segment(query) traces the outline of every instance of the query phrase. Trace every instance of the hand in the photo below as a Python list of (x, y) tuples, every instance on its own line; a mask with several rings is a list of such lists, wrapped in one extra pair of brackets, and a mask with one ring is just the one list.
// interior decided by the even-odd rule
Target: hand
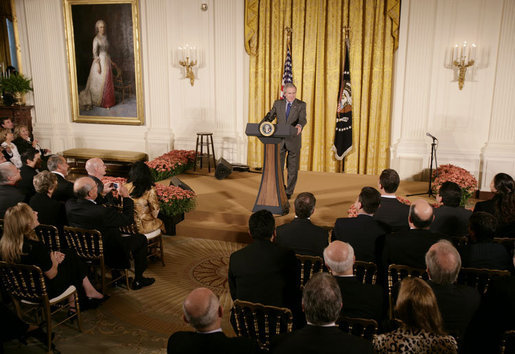
[(298, 135), (300, 134), (302, 130), (302, 126), (299, 124), (296, 125), (297, 131), (297, 135)]
[(54, 251), (50, 253), (50, 256), (53, 264), (54, 263), (61, 264), (65, 257), (65, 254), (62, 253), (57, 251)]
[(45, 154), (50, 154), (51, 152), (51, 150), (49, 149), (45, 149), (43, 150)]
[(32, 143), (33, 148), (37, 148), (37, 146), (38, 142), (35, 138)]
[(121, 197), (128, 198), (129, 196), (128, 190), (124, 187), (126, 186), (120, 186), (118, 189), (119, 194)]
[(103, 195), (110, 193), (114, 188), (115, 190), (114, 186), (114, 183), (112, 182), (108, 182), (104, 184), (103, 194), (105, 194)]
[(12, 153), (11, 148), (8, 146), (7, 146), (3, 149), (6, 151), (11, 155)]

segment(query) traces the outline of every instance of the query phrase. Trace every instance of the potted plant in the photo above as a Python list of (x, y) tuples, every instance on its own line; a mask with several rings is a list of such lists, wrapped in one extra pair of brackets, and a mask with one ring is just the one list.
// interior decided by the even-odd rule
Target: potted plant
[(0, 86), (3, 92), (12, 94), (16, 98), (16, 103), (20, 105), (22, 104), (23, 96), (28, 92), (34, 90), (31, 86), (31, 79), (26, 78), (24, 75), (19, 73), (20, 74), (12, 74), (8, 76), (4, 77), (0, 80)]

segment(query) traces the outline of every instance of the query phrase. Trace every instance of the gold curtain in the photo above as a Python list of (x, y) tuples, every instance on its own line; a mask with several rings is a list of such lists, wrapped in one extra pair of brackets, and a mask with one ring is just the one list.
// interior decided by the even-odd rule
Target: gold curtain
[(5, 63), (3, 68), (4, 72), (7, 66), (11, 65), (10, 51), (6, 19), (13, 20), (12, 17), (11, 0), (1, 0), (0, 3), (0, 63)]
[[(393, 55), (397, 45), (399, 16), (399, 0), (247, 0), (245, 6), (245, 47), (250, 57), (249, 122), (260, 122), (279, 95), (286, 50), (286, 39), (285, 26), (293, 29), (292, 42), (293, 79), (297, 89), (297, 97), (307, 103), (307, 123), (303, 130), (300, 170), (335, 172), (340, 170), (340, 162), (334, 159), (333, 153), (330, 149), (333, 144), (338, 94), (344, 50), (342, 28), (347, 25), (351, 26), (350, 43), (350, 63), (353, 105), (353, 149), (345, 159), (345, 172), (375, 174), (387, 167), (390, 130), (390, 122)], [(248, 162), (251, 167), (261, 166), (263, 157), (262, 145), (257, 138), (249, 138)]]

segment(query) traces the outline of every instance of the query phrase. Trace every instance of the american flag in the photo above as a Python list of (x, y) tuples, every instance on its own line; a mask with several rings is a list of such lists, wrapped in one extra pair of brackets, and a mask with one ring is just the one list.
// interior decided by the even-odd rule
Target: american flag
[(285, 61), (281, 86), (280, 99), (284, 99), (284, 85), (287, 83), (292, 83), (293, 81), (292, 68), (292, 58), (290, 49), (290, 45), (288, 45), (287, 48), (287, 52)]

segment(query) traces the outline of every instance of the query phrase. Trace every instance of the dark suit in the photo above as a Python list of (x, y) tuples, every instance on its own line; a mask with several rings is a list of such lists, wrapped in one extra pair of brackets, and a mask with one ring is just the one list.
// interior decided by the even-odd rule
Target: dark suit
[(473, 212), (477, 212), (481, 211), (490, 213), (496, 217), (498, 222), (498, 226), (496, 232), (496, 237), (515, 237), (515, 222), (506, 223), (501, 220), (499, 216), (499, 212), (496, 207), (497, 200), (499, 199), (499, 195), (495, 195), (492, 199), (476, 203), (475, 207)]
[(5, 213), (7, 209), (15, 205), (19, 202), (23, 202), (25, 198), (25, 194), (22, 193), (17, 187), (10, 185), (0, 185), (0, 218), (4, 218)]
[(85, 199), (70, 199), (66, 204), (66, 210), (68, 221), (70, 226), (78, 227), (88, 229), (96, 229), (100, 231), (103, 237), (106, 256), (106, 263), (112, 267), (119, 268), (130, 268), (129, 255), (129, 251), (133, 255), (135, 263), (135, 278), (140, 279), (146, 267), (147, 244), (147, 240), (145, 236), (140, 234), (122, 237), (118, 227), (128, 225), (134, 222), (133, 210), (134, 206), (132, 199), (128, 198), (123, 198), (123, 212), (121, 213), (115, 208), (105, 207)]
[(412, 267), (424, 269), (426, 268), (425, 259), (425, 254), (433, 244), (444, 238), (443, 235), (430, 232), (432, 231), (421, 229), (410, 229), (391, 234), (386, 236), (383, 254), (383, 263), (386, 267), (390, 264), (408, 265)]
[(513, 264), (510, 255), (504, 246), (493, 241), (483, 241), (469, 244), (461, 250), (463, 267), (512, 270)]
[(374, 215), (374, 219), (384, 224), (389, 226), (389, 232), (396, 232), (402, 230), (409, 229), (408, 219), (409, 211), (409, 206), (400, 202), (400, 201), (395, 198), (391, 198), (383, 196), (381, 196), (380, 206)]
[(266, 305), (271, 305), (283, 307), (292, 307), (298, 299), (297, 292), (296, 258), (293, 251), (273, 243), (267, 240), (258, 240), (233, 253), (230, 257), (228, 276), (229, 287), (232, 299), (237, 299), (260, 303)]
[(33, 183), (33, 179), (39, 172), (34, 168), (24, 164), (20, 169), (21, 180), (17, 183), (16, 187), (23, 193), (25, 194), (25, 202), (29, 202), (30, 198), (36, 193)]
[(55, 173), (58, 182), (57, 187), (52, 196), (52, 198), (61, 202), (65, 203), (66, 201), (75, 197), (73, 190), (73, 183), (69, 181), (64, 178), (59, 174)]
[(41, 193), (37, 193), (31, 197), (29, 204), (33, 210), (38, 212), (38, 220), (41, 224), (52, 225), (57, 226), (62, 232), (62, 226), (67, 224), (66, 215), (64, 204), (58, 201), (51, 198), (46, 194)]
[(380, 256), (382, 245), (386, 231), (372, 216), (361, 214), (354, 218), (339, 218), (336, 220), (332, 235), (332, 241), (338, 240), (349, 243), (353, 247), (356, 260), (371, 262), (376, 262)]
[[(301, 144), (301, 134), (289, 137), (283, 140), (281, 144), (281, 167), (284, 168), (284, 164), (287, 151), (288, 152), (287, 163), (287, 168), (288, 173), (286, 191), (288, 195), (292, 195), (296, 184), (299, 165)], [(288, 125), (295, 126), (298, 124), (303, 127), (307, 124), (306, 115), (306, 103), (296, 98), (292, 103), (288, 117), (286, 117), (286, 113), (287, 101), (285, 100), (276, 100), (270, 112), (270, 117), (277, 116), (277, 124), (282, 125)]]
[(189, 332), (181, 331), (171, 335), (168, 341), (167, 353), (188, 354), (210, 354), (208, 353), (219, 354), (259, 353), (261, 352), (256, 342), (250, 338), (244, 337), (237, 337), (229, 338), (224, 333), (220, 332), (205, 334), (197, 332)]
[(335, 276), (341, 291), (343, 307), (342, 308), (342, 314), (348, 317), (352, 317), (373, 319), (380, 323), (383, 317), (383, 293), (382, 288), (376, 285), (364, 284), (359, 281), (353, 276), (344, 277), (342, 276)]
[(302, 329), (276, 337), (271, 344), (271, 353), (282, 353), (289, 354), (293, 353), (297, 354), (308, 353), (326, 354), (333, 353), (374, 353), (371, 343), (365, 340), (343, 332), (337, 327), (327, 327), (308, 325)]
[(444, 234), (451, 237), (460, 236), (464, 236), (468, 234), (469, 219), (472, 213), (473, 212), (462, 207), (452, 207), (443, 205), (434, 209), (434, 214), (435, 218), (431, 225), (430, 230), (433, 232)]
[(447, 284), (443, 285), (428, 281), (428, 283), (432, 288), (437, 300), (444, 324), (444, 329), (448, 332), (453, 335), (463, 336), (470, 322), (479, 306), (481, 298), (477, 290), (469, 286), (453, 284)]
[(298, 254), (324, 257), (323, 256), (323, 251), (328, 244), (328, 232), (322, 228), (311, 223), (309, 219), (296, 218), (290, 223), (277, 227), (277, 234), (276, 243), (287, 248), (293, 249), (297, 255)]

